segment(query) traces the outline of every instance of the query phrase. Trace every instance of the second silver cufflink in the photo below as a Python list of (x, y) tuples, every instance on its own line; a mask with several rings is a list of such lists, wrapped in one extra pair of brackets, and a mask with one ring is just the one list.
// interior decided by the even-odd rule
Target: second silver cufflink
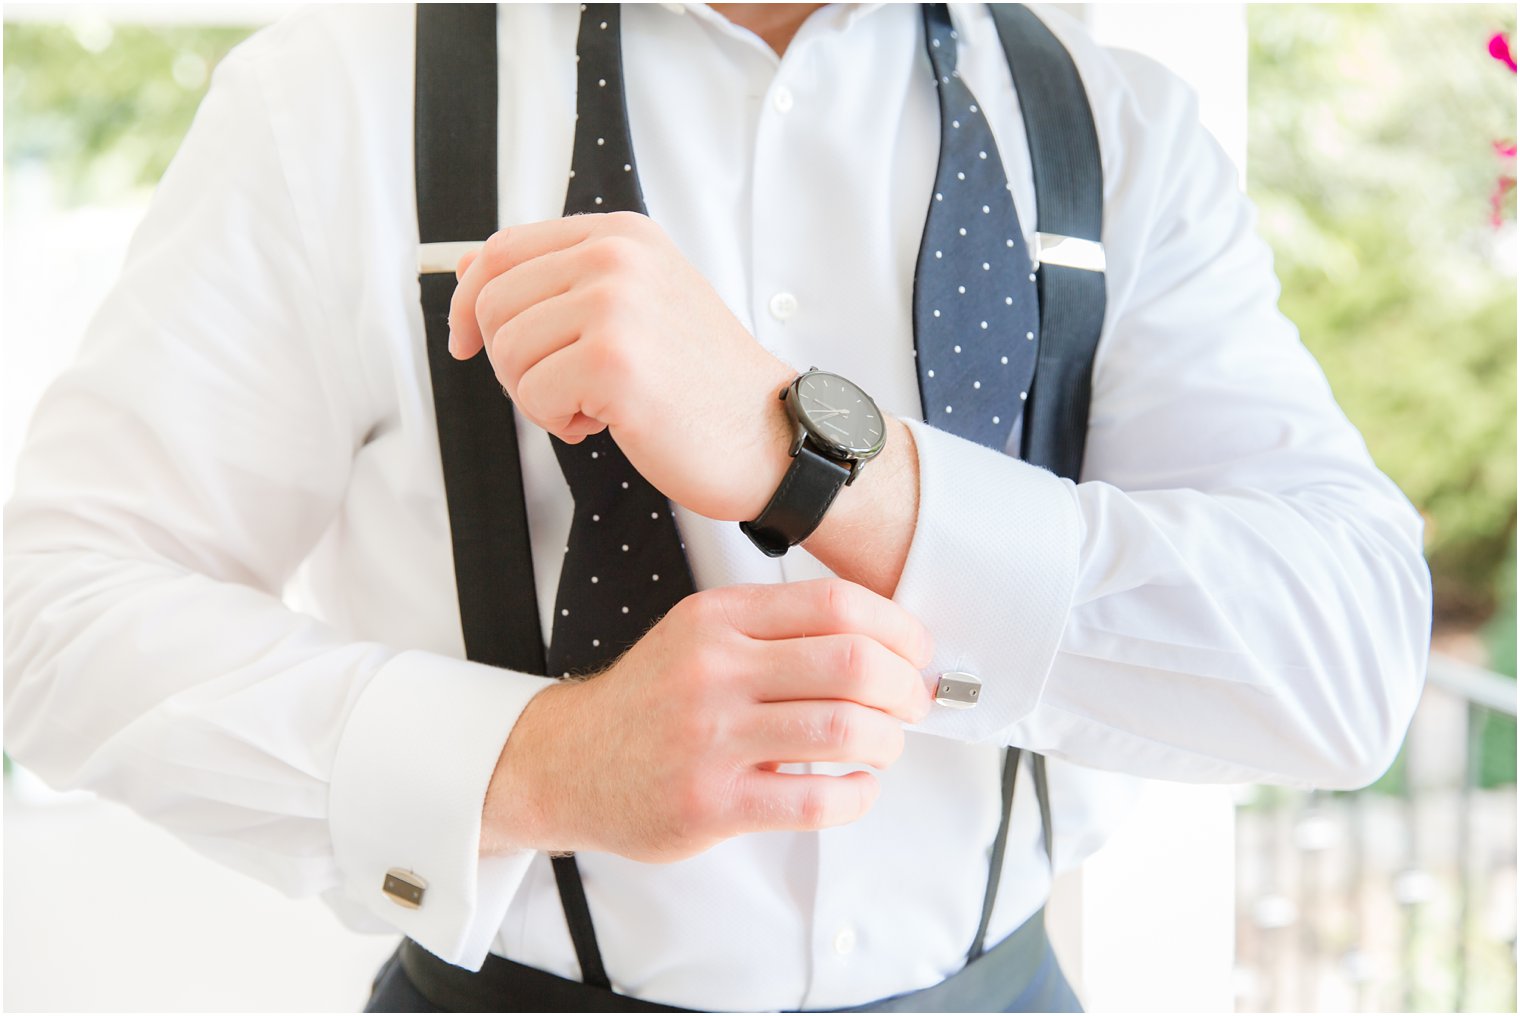
[(957, 709), (967, 709), (979, 704), (982, 680), (975, 675), (962, 672), (947, 672), (940, 677), (935, 694), (935, 702), (939, 705)]

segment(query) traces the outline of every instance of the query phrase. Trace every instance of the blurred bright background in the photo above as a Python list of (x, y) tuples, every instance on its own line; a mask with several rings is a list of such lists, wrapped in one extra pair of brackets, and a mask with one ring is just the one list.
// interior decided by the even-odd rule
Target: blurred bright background
[[(1427, 690), (1399, 761), (1374, 787), (1355, 793), (1155, 785), (1129, 828), (1058, 888), (1057, 944), (1088, 1009), (1292, 1011), (1515, 1011), (1516, 917), (1515, 535), (1516, 445), (1515, 7), (1500, 5), (1218, 5), (1063, 5), (1108, 44), (1150, 51), (1199, 89), (1205, 121), (1240, 166), (1283, 284), (1282, 309), (1295, 321), (1378, 462), (1424, 512), (1437, 597), (1435, 647)], [(292, 901), (204, 859), (119, 807), (80, 793), (59, 794), (7, 762), (5, 795), (4, 1000), (6, 1010), (358, 1010), (373, 972), (395, 941), (349, 934), (315, 901)], [(292, 5), (127, 4), (108, 7), (9, 5), (4, 9), (4, 436), (0, 497), (8, 496), (26, 423), (43, 388), (70, 360), (79, 336), (118, 270), (129, 237), (205, 91), (211, 69), (230, 47)], [(1155, 882), (1182, 903), (1162, 936), (1136, 882)]]

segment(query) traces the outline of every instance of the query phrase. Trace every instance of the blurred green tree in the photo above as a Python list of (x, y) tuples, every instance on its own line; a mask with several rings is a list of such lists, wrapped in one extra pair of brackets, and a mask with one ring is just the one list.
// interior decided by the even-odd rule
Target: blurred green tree
[(1250, 96), (1248, 191), (1261, 209), (1261, 230), (1274, 249), (1283, 289), (1281, 304), (1323, 366), (1346, 413), (1361, 429), (1376, 460), (1422, 511), (1427, 519), (1426, 546), (1436, 582), (1438, 621), (1469, 625), (1483, 619), (1506, 594), (1500, 582), (1513, 539), (1516, 515), (1516, 368), (1515, 239), (1512, 191), (1504, 227), (1490, 224), (1490, 199), (1502, 167), (1491, 142), (1514, 135), (1515, 77), (1486, 51), (1494, 31), (1514, 29), (1515, 7), (1498, 5), (1255, 5), (1248, 7)]
[(63, 207), (121, 202), (132, 190), (154, 187), (173, 156), (209, 83), (210, 71), (226, 52), (252, 32), (252, 27), (151, 25), (112, 23), (89, 15), (62, 22), (7, 22), (3, 31), (4, 155), (7, 172), (34, 160), (45, 164), (55, 190), (53, 197)]

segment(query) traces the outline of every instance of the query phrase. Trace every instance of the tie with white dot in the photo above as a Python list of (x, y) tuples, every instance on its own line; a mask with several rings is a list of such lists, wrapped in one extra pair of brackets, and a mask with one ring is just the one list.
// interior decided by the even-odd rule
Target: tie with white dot
[[(575, 445), (550, 438), (575, 505), (558, 588), (547, 663), (550, 675), (582, 674), (600, 669), (634, 644), (653, 623), (695, 588), (670, 503), (633, 468), (606, 430)], [(617, 4), (583, 5), (577, 50), (577, 114), (573, 154), (564, 214), (629, 210), (647, 214), (634, 160), (624, 96), (620, 36), (620, 10)]]
[(996, 144), (983, 112), (957, 70), (957, 39), (945, 4), (923, 4), (924, 24), (941, 113), (941, 144), (936, 180), (919, 253), (913, 293), (916, 357), (925, 420), (932, 425), (1001, 452), (1021, 411), (1034, 375), (1038, 327), (1038, 306), (1035, 277)]

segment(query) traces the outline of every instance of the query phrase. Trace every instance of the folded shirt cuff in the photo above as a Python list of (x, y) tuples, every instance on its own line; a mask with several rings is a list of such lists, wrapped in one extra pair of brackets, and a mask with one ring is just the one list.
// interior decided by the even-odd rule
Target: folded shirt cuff
[(1043, 469), (906, 417), (918, 451), (920, 495), (915, 532), (894, 599), (928, 626), (936, 646), (930, 672), (961, 671), (976, 675), (984, 683), (976, 707), (960, 710), (937, 705), (928, 718), (911, 729), (969, 742), (994, 740), (1034, 709), (1042, 694), (1066, 624), (1078, 569), (1082, 522), (1072, 482)]
[[(356, 702), (339, 740), (329, 792), (329, 820), (335, 857), (346, 897), (448, 962), (478, 971), (535, 853), (528, 849), (489, 857), (479, 856), (481, 815), (486, 790), (507, 737), (531, 697), (555, 681), (420, 650), (401, 651), (378, 670)], [(382, 890), (390, 869), (402, 869), (426, 884), (418, 908), (410, 909)]]

